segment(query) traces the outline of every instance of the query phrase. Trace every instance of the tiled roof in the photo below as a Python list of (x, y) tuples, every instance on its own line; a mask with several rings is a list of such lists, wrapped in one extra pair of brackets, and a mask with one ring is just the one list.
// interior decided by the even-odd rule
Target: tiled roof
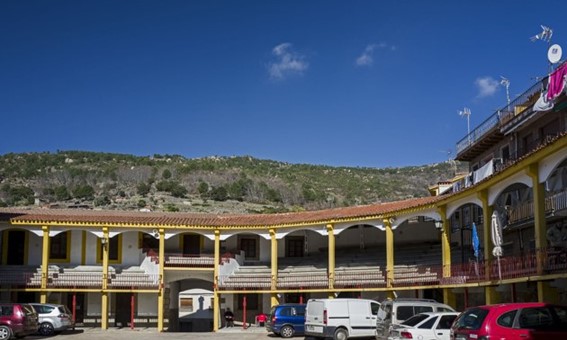
[(181, 226), (204, 227), (257, 227), (305, 225), (346, 221), (356, 219), (368, 219), (394, 215), (400, 211), (428, 206), (445, 197), (438, 196), (427, 197), (377, 204), (301, 212), (270, 214), (225, 214), (221, 215), (197, 213), (163, 212), (144, 212), (110, 211), (47, 209), (29, 209), (31, 210), (7, 208), (0, 209), (0, 220), (9, 220), (15, 224), (37, 224), (94, 225), (158, 226), (171, 227)]

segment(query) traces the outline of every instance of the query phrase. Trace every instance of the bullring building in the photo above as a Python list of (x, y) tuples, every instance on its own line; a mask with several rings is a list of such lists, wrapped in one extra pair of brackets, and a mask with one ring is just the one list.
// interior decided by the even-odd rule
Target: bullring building
[(287, 302), (303, 302), (316, 297), (359, 297), (379, 300), (394, 296), (437, 299), (461, 310), (469, 306), (507, 301), (539, 301), (567, 303), (567, 102), (563, 89), (549, 97), (548, 84), (557, 82), (565, 65), (561, 66), (494, 113), (456, 144), (456, 159), (469, 163), (469, 172), (430, 187), (432, 196), (394, 202), (295, 213), (226, 215), (183, 213), (1, 208), (0, 213), (0, 301), (34, 301), (60, 303), (69, 306), (77, 323), (106, 329), (110, 327), (155, 327), (160, 331), (215, 331), (222, 327), (222, 312), (230, 307), (237, 320), (253, 323), (257, 315), (269, 312), (271, 306)]

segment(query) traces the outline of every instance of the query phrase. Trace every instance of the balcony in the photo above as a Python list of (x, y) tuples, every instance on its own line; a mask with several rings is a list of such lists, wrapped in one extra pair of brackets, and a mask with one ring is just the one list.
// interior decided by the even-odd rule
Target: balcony
[[(513, 206), (509, 210), (508, 223), (510, 226), (521, 223), (533, 220), (534, 216), (534, 204), (532, 200)], [(545, 209), (546, 215), (548, 215), (567, 212), (567, 189), (554, 193), (549, 193), (545, 198)]]
[(456, 159), (462, 161), (470, 161), (474, 159), (496, 143), (503, 139), (505, 135), (516, 129), (530, 119), (535, 116), (536, 112), (532, 109), (533, 105), (537, 100), (542, 89), (547, 80), (547, 76), (533, 85), (523, 93), (517, 97), (507, 105), (496, 111), (477, 127), (457, 143), (456, 148)]

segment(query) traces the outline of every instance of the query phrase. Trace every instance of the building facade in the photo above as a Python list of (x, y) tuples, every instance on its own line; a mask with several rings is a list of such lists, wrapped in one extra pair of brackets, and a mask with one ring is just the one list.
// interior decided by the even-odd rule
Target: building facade
[(431, 189), (435, 196), (379, 204), (294, 213), (263, 215), (218, 215), (174, 213), (4, 208), (0, 210), (0, 300), (54, 302), (69, 305), (77, 322), (103, 328), (149, 326), (166, 331), (202, 331), (204, 321), (213, 332), (223, 326), (222, 315), (226, 308), (233, 310), (237, 321), (253, 323), (257, 315), (269, 312), (271, 306), (286, 302), (303, 302), (316, 297), (357, 297), (379, 299), (397, 296), (434, 298), (461, 310), (468, 306), (505, 301), (543, 301), (567, 304), (567, 127), (565, 94), (560, 94), (543, 111), (539, 99), (547, 83), (545, 78), (491, 116), (457, 144), (457, 159), (470, 163), (470, 172)]

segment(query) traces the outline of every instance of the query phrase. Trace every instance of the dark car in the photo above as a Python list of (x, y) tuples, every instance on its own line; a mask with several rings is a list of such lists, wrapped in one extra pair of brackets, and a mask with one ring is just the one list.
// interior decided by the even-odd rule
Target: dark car
[(289, 338), (295, 335), (304, 335), (305, 313), (306, 304), (282, 304), (272, 307), (270, 314), (266, 323), (266, 329), (271, 332), (284, 338)]
[(13, 336), (20, 338), (37, 332), (39, 327), (38, 322), (38, 315), (32, 306), (28, 304), (12, 303), (0, 303), (0, 340), (5, 340), (9, 339)]
[(466, 310), (456, 319), (451, 328), (450, 336), (451, 340), (462, 340), (515, 339), (530, 340), (534, 339), (557, 340), (567, 339), (567, 306), (562, 306), (543, 303), (507, 303), (474, 307)]

